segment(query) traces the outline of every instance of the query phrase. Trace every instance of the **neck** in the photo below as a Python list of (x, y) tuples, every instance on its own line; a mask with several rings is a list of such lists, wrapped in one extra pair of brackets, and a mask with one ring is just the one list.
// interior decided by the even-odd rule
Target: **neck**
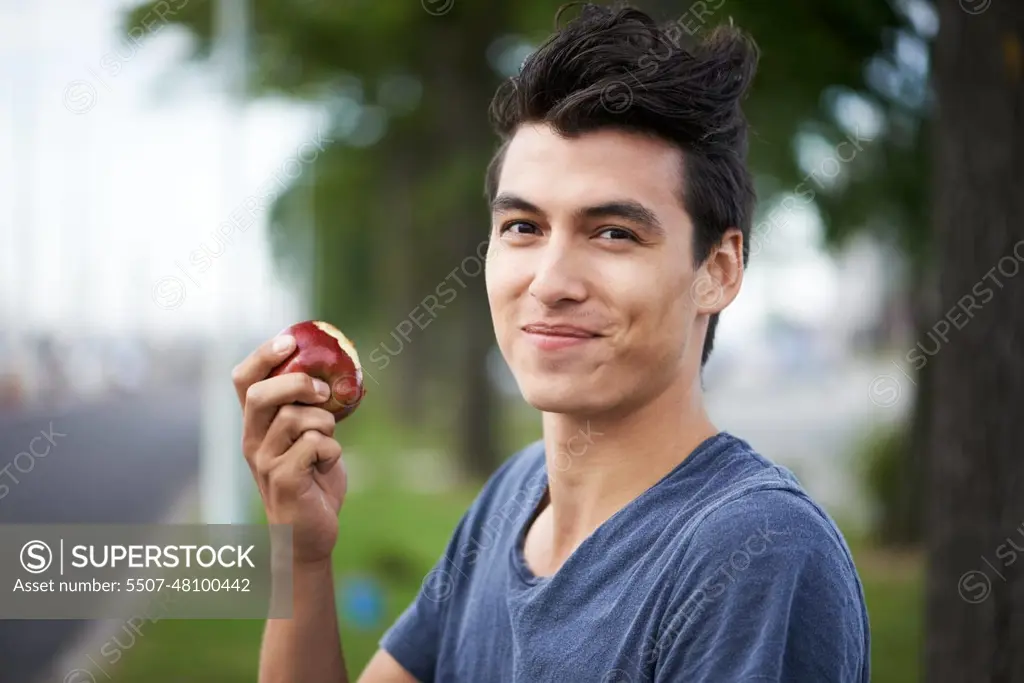
[(549, 552), (557, 565), (569, 556), (577, 546), (619, 510), (656, 483), (684, 460), (701, 443), (719, 431), (711, 422), (705, 410), (698, 377), (691, 385), (682, 382), (674, 383), (658, 396), (638, 409), (623, 415), (584, 418), (563, 414), (543, 413), (543, 427), (549, 486), (548, 526), (550, 537)]

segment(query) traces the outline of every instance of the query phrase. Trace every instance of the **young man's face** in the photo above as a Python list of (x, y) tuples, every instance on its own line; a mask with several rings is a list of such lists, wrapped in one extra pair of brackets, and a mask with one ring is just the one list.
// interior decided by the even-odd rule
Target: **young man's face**
[[(549, 126), (531, 125), (520, 129), (507, 148), (492, 213), (492, 237), (486, 272), (489, 301), (498, 344), (527, 402), (545, 412), (588, 414), (625, 409), (646, 402), (677, 381), (692, 381), (698, 372), (708, 310), (697, 278), (708, 279), (703, 269), (693, 268), (693, 226), (681, 202), (681, 152), (666, 143), (618, 130), (602, 130), (571, 139), (559, 137)], [(572, 326), (583, 337), (569, 338), (542, 334), (547, 326)], [(726, 302), (720, 290), (712, 308), (720, 309)]]

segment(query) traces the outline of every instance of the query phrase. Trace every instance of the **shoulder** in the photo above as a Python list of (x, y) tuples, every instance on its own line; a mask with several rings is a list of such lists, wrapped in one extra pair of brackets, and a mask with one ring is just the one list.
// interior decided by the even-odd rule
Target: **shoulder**
[(774, 619), (767, 614), (788, 615), (784, 628), (795, 643), (822, 638), (849, 643), (866, 643), (868, 624), (862, 586), (848, 545), (837, 525), (785, 470), (768, 467), (732, 483), (713, 504), (707, 505), (692, 521), (690, 532), (680, 545), (679, 570), (673, 592), (676, 616), (687, 621), (699, 615), (702, 620), (734, 619), (752, 620), (758, 613), (768, 624)]
[(784, 480), (758, 482), (728, 494), (707, 509), (695, 523), (687, 545), (688, 552), (705, 559), (733, 559), (745, 555), (779, 558), (777, 567), (795, 569), (806, 564), (825, 567), (838, 572), (838, 577), (855, 578), (855, 569), (851, 553), (839, 528), (824, 510), (799, 488)]
[(685, 524), (684, 544), (688, 553), (731, 554), (737, 548), (759, 548), (765, 544), (764, 552), (786, 555), (795, 553), (833, 561), (850, 571), (854, 571), (852, 556), (840, 530), (828, 513), (810, 496), (791, 472), (762, 456), (743, 440), (726, 434), (713, 459), (708, 460), (707, 486), (702, 487), (704, 498), (696, 505)]
[(695, 519), (691, 532), (679, 543), (678, 569), (668, 605), (660, 624), (656, 651), (667, 671), (684, 672), (677, 678), (698, 681), (741, 680), (741, 673), (757, 672), (768, 680), (868, 681), (870, 640), (869, 625), (862, 587), (845, 540), (828, 515), (796, 486), (784, 479), (767, 476), (729, 493)]

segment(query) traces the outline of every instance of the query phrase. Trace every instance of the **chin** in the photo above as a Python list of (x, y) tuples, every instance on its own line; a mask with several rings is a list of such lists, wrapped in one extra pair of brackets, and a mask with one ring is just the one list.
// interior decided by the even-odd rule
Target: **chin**
[(526, 402), (532, 407), (543, 412), (573, 415), (583, 415), (597, 413), (608, 408), (587, 382), (573, 381), (569, 378), (547, 378), (533, 377), (519, 383), (520, 390)]

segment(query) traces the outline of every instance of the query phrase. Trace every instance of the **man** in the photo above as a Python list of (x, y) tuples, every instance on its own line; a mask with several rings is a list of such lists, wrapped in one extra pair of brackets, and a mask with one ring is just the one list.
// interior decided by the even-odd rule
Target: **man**
[[(447, 549), (358, 681), (363, 683), (640, 682), (724, 683), (758, 681), (867, 683), (870, 634), (862, 591), (848, 548), (833, 522), (787, 471), (762, 458), (743, 440), (715, 428), (702, 405), (701, 370), (711, 351), (717, 316), (738, 294), (747, 257), (754, 195), (745, 162), (746, 126), (739, 104), (753, 77), (758, 53), (752, 43), (734, 28), (719, 29), (693, 48), (680, 47), (640, 11), (587, 6), (525, 62), (520, 74), (497, 92), (490, 112), (503, 142), (487, 174), (492, 217), (486, 284), (497, 341), (526, 401), (542, 413), (543, 439), (514, 455), (494, 474), (455, 530)], [(330, 415), (313, 406), (325, 397), (305, 374), (263, 379), (291, 350), (290, 339), (276, 339), (256, 351), (235, 370), (234, 381), (245, 412), (245, 452), (261, 489), (270, 522), (294, 525), (294, 618), (267, 623), (260, 665), (262, 683), (336, 683), (347, 681), (335, 612), (331, 560), (346, 481)]]

